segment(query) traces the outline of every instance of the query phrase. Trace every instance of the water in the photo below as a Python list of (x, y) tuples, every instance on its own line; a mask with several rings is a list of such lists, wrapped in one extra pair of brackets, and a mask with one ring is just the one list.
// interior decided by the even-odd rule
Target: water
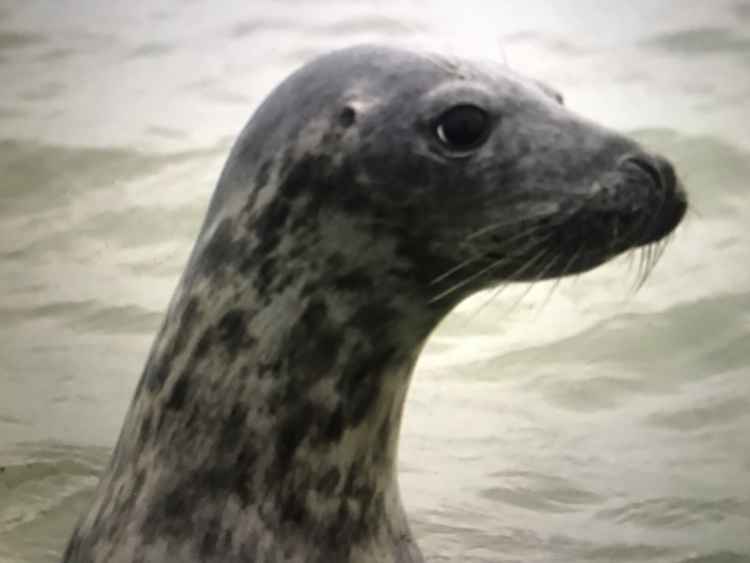
[(449, 2), (159, 2), (5, 2), (0, 9), (0, 562), (55, 562), (110, 452), (158, 323), (183, 265), (229, 145), (258, 102), (284, 75), (316, 53), (357, 42), (431, 43), (463, 54), (497, 58), (564, 91), (570, 108), (628, 133), (672, 158), (691, 192), (693, 209), (644, 288), (632, 295), (637, 266), (621, 260), (574, 280), (512, 289), (497, 296), (480, 295), (465, 304), (437, 331), (421, 360), (409, 398), (401, 450), (401, 484), (415, 532), (430, 562), (645, 562), (736, 563), (750, 561), (750, 253), (745, 234), (750, 223), (750, 2), (693, 0)]

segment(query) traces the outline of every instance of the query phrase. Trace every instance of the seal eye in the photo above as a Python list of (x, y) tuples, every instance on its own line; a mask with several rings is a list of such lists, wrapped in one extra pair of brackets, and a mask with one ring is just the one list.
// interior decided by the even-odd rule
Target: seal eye
[(446, 110), (438, 119), (435, 128), (436, 136), (445, 147), (453, 151), (464, 152), (477, 148), (487, 137), (489, 130), (489, 117), (485, 111), (475, 106), (469, 105), (459, 105)]

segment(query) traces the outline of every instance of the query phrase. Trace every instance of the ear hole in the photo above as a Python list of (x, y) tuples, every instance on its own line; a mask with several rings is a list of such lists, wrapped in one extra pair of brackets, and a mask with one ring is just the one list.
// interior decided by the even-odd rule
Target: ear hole
[(344, 127), (350, 127), (356, 120), (356, 112), (351, 106), (347, 106), (342, 109), (338, 116), (339, 124)]

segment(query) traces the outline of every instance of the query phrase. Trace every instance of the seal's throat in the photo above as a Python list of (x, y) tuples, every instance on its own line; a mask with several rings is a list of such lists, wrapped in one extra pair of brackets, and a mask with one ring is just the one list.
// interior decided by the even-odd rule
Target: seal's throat
[[(236, 273), (237, 259), (218, 264), (216, 249), (209, 246), (197, 260), (214, 262), (193, 265), (198, 275), (184, 278), (154, 346), (109, 468), (102, 481), (95, 506), (77, 534), (111, 542), (112, 553), (126, 553), (125, 544), (183, 550), (206, 561), (256, 549), (262, 539), (268, 553), (288, 554), (291, 561), (314, 561), (309, 554), (319, 551), (326, 561), (421, 561), (408, 529), (396, 482), (396, 457), (401, 414), (411, 372), (432, 323), (416, 328), (398, 306), (389, 287), (363, 298), (357, 291), (332, 291), (309, 270), (306, 276), (297, 276), (282, 290), (263, 294), (250, 290), (264, 274), (262, 260)], [(115, 517), (128, 525), (108, 534), (91, 532)]]

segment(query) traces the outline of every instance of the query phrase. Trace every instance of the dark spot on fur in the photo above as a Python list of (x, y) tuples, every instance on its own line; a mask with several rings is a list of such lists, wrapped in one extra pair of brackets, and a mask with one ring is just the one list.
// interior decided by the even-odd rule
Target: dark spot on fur
[(415, 158), (413, 154), (409, 154), (407, 158), (402, 158), (396, 168), (399, 172), (399, 177), (403, 184), (414, 187), (420, 187), (431, 186), (433, 183), (433, 176), (435, 169), (434, 163), (426, 158)]
[(186, 421), (183, 416), (181, 424), (181, 429), (185, 431), (192, 436), (197, 431), (196, 426), (202, 414), (202, 405), (198, 402), (193, 402), (189, 407), (189, 414)]
[(176, 489), (168, 493), (163, 499), (162, 508), (165, 516), (169, 518), (175, 518), (184, 514), (184, 510), (189, 506), (187, 502), (190, 497), (188, 491)]
[(321, 218), (320, 213), (325, 194), (329, 188), (325, 185), (320, 185), (314, 195), (308, 195), (299, 198), (296, 208), (296, 212), (290, 222), (289, 230), (294, 233), (296, 241), (303, 241), (303, 244), (297, 244), (296, 249), (292, 249), (292, 254), (299, 257), (310, 251), (319, 242), (321, 234), (320, 225)]
[(391, 426), (390, 417), (386, 416), (381, 423), (376, 438), (375, 450), (373, 453), (373, 458), (377, 461), (384, 461), (388, 451), (389, 441), (391, 437)]
[(130, 514), (133, 506), (138, 496), (140, 488), (143, 483), (143, 478), (141, 475), (141, 480), (139, 484), (137, 481), (130, 483), (130, 487), (121, 486), (118, 490), (116, 500), (114, 504), (115, 508), (114, 511), (119, 514)]
[(289, 268), (287, 272), (280, 278), (279, 283), (279, 288), (285, 288), (292, 284), (300, 275), (298, 270), (296, 270)]
[(257, 276), (255, 285), (259, 292), (262, 294), (272, 290), (271, 285), (275, 279), (276, 273), (277, 259), (273, 257), (267, 257), (263, 259), (257, 272)]
[(296, 199), (302, 190), (312, 187), (315, 177), (315, 158), (307, 156), (290, 165), (288, 170), (285, 165), (281, 172), (285, 175), (278, 192), (285, 197), (291, 199)]
[(338, 442), (343, 434), (344, 428), (343, 409), (340, 403), (321, 428), (319, 438), (328, 442)]
[(292, 405), (287, 405), (291, 411), (281, 423), (278, 431), (276, 443), (276, 468), (279, 473), (284, 474), (286, 473), (297, 449), (307, 434), (309, 426), (314, 419), (314, 408), (310, 402), (305, 402), (295, 407)]
[(314, 293), (318, 292), (320, 288), (320, 284), (315, 282), (307, 282), (301, 289), (300, 293), (301, 297), (306, 298), (311, 297)]
[(372, 189), (365, 185), (363, 187), (361, 178), (358, 178), (359, 168), (351, 165), (349, 161), (345, 160), (339, 166), (336, 172), (336, 176), (332, 183), (336, 186), (346, 187), (346, 189), (330, 190), (326, 192), (328, 205), (343, 210), (347, 215), (355, 217), (360, 215), (366, 221), (372, 220), (378, 209), (377, 200)]
[[(165, 354), (161, 360), (157, 361), (152, 351), (136, 391), (136, 396), (140, 395), (140, 393), (144, 384), (149, 391), (156, 393), (160, 391), (170, 373), (172, 357), (170, 354)], [(157, 338), (161, 338), (160, 334)]]
[(149, 409), (140, 420), (140, 427), (138, 433), (138, 441), (141, 446), (148, 441), (151, 436), (152, 428), (152, 419), (153, 415), (151, 409)]
[(267, 185), (269, 180), (271, 164), (273, 163), (272, 159), (265, 159), (259, 167), (255, 177), (255, 188), (254, 193), (258, 191)]
[(338, 118), (338, 122), (342, 127), (347, 128), (354, 124), (356, 117), (356, 112), (351, 106), (347, 106), (340, 111)]
[[(396, 265), (387, 270), (388, 277), (406, 281), (412, 280), (422, 287), (429, 287), (435, 277), (451, 268), (455, 264), (429, 252), (430, 245), (428, 240), (418, 237), (400, 237), (397, 243), (396, 251), (400, 260), (393, 260)], [(420, 264), (418, 268), (407, 266), (399, 264)]]
[(280, 358), (278, 358), (271, 362), (259, 361), (258, 366), (258, 377), (262, 378), (267, 375), (273, 377), (279, 374), (282, 368), (284, 361)]
[(317, 491), (324, 495), (328, 496), (332, 495), (340, 479), (340, 473), (337, 467), (331, 467), (323, 476), (318, 483), (317, 487)]
[(242, 449), (232, 465), (235, 471), (231, 489), (236, 494), (243, 506), (247, 506), (255, 500), (252, 482), (254, 475), (254, 468), (258, 455), (249, 443), (243, 443)]
[(346, 266), (348, 261), (346, 257), (340, 252), (332, 252), (327, 259), (326, 264), (327, 269), (332, 272), (337, 272)]
[(248, 224), (248, 229), (254, 231), (259, 242), (257, 246), (252, 253), (252, 257), (254, 262), (268, 256), (275, 247), (277, 246), (290, 213), (290, 205), (286, 200), (278, 198), (271, 201), (252, 222)]
[(199, 309), (198, 307), (199, 299), (194, 296), (189, 299), (180, 316), (178, 329), (174, 339), (172, 350), (172, 354), (176, 356), (182, 352), (190, 336), (196, 321)]
[(348, 472), (343, 486), (342, 493), (348, 495), (352, 495), (355, 491), (355, 484), (357, 476), (362, 473), (362, 468), (360, 462), (354, 461), (350, 467)]
[(386, 327), (400, 318), (401, 313), (392, 306), (377, 302), (370, 302), (360, 306), (350, 320), (351, 325), (360, 328), (366, 333), (381, 332), (385, 332)]
[[(155, 500), (141, 530), (147, 543), (152, 543), (156, 537), (170, 536), (183, 538), (194, 533), (194, 523), (191, 518), (207, 505), (226, 502), (227, 494), (235, 493), (245, 506), (254, 501), (252, 491), (249, 483), (252, 476), (252, 464), (246, 456), (241, 455), (235, 458), (224, 457), (209, 467), (203, 467), (184, 474), (180, 480), (172, 484), (169, 489), (162, 491), (161, 496)], [(211, 529), (213, 536), (209, 542), (215, 546), (219, 536), (219, 529)]]
[[(280, 240), (280, 233), (276, 231), (270, 231), (263, 234), (258, 234), (259, 240), (254, 248), (241, 261), (239, 265), (239, 271), (243, 274), (247, 274), (251, 272), (260, 264), (269, 259)], [(269, 276), (270, 272), (264, 272), (262, 277), (255, 281), (261, 295), (267, 291), (266, 284), (270, 284), (272, 280)]]
[(348, 417), (352, 426), (358, 426), (371, 410), (376, 403), (379, 396), (380, 384), (376, 374), (371, 372), (363, 372), (360, 378), (359, 384), (352, 390), (352, 394), (347, 402), (347, 411)]
[(205, 531), (200, 545), (199, 552), (202, 558), (207, 558), (211, 556), (215, 553), (219, 537), (220, 527), (220, 522), (217, 518), (213, 518), (208, 524)]
[(305, 379), (314, 380), (327, 373), (333, 368), (341, 345), (341, 334), (331, 322), (328, 316), (328, 306), (324, 301), (315, 299), (308, 304), (291, 333), (289, 338), (291, 352), (290, 361), (291, 368), (305, 374)]
[(196, 484), (196, 490), (205, 491), (209, 495), (213, 497), (220, 496), (222, 491), (226, 490), (227, 486), (233, 483), (233, 479), (239, 472), (231, 466), (216, 464), (216, 465), (196, 471), (192, 477), (192, 482)]
[(222, 429), (219, 443), (219, 447), (224, 450), (237, 447), (242, 437), (245, 425), (247, 414), (246, 407), (240, 403), (236, 403), (232, 408), (230, 414), (222, 423)]
[(303, 523), (308, 516), (308, 512), (305, 501), (304, 495), (301, 495), (295, 487), (283, 494), (280, 505), (280, 516), (282, 521), (295, 524), (299, 526)]
[(200, 269), (207, 274), (212, 274), (223, 271), (223, 269), (233, 264), (241, 255), (242, 243), (235, 242), (233, 233), (234, 229), (231, 219), (227, 218), (222, 221), (213, 234), (200, 255)]
[(329, 532), (328, 543), (332, 545), (341, 542), (342, 539), (346, 537), (344, 534), (346, 533), (346, 524), (350, 519), (350, 511), (346, 502), (342, 502), (339, 506), (336, 517), (336, 524), (328, 529), (331, 531)]
[(180, 410), (184, 406), (189, 386), (188, 378), (184, 376), (176, 381), (165, 404), (165, 408), (172, 410)]
[(155, 422), (153, 435), (155, 440), (158, 440), (162, 434), (168, 415), (164, 409), (159, 409), (154, 416), (155, 416)]
[(233, 309), (224, 314), (220, 320), (217, 327), (218, 331), (218, 337), (223, 344), (230, 355), (234, 355), (238, 353), (241, 346), (246, 343), (247, 337), (247, 322), (244, 311), (237, 309)]
[(224, 529), (222, 536), (222, 545), (225, 550), (227, 550), (231, 547), (233, 539), (233, 534), (231, 529)]
[(364, 270), (356, 270), (347, 274), (335, 277), (332, 282), (333, 288), (337, 290), (363, 294), (372, 291), (374, 287), (374, 281), (371, 275), (368, 275)]
[(280, 185), (280, 194), (286, 198), (291, 199), (295, 199), (305, 190), (313, 190), (326, 182), (329, 177), (331, 169), (331, 157), (326, 155), (307, 155), (295, 161), (290, 158), (290, 163), (286, 165), (282, 171), (282, 175), (285, 176)]
[(165, 536), (184, 537), (193, 533), (192, 515), (195, 508), (195, 490), (193, 485), (178, 483), (174, 488), (163, 492), (147, 514), (141, 529), (145, 543), (153, 543), (157, 538)]
[(381, 382), (379, 377), (385, 370), (386, 365), (394, 357), (394, 350), (390, 347), (383, 347), (383, 349), (376, 349), (368, 354), (361, 350), (353, 353), (353, 361), (342, 369), (340, 378), (336, 386), (337, 390), (347, 399), (344, 403), (344, 416), (348, 425), (357, 426), (367, 415), (378, 400)]
[(195, 347), (191, 356), (193, 360), (197, 360), (205, 357), (208, 352), (213, 345), (215, 336), (213, 330), (209, 327), (203, 334), (198, 341), (197, 345)]

